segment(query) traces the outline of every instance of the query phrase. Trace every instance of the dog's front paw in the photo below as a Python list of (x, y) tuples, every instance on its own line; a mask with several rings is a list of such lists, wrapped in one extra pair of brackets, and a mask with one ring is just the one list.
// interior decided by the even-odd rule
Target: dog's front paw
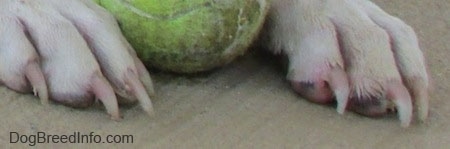
[(341, 1), (327, 0), (323, 1), (309, 0), (286, 0), (274, 4), (267, 25), (272, 47), (275, 52), (281, 52), (287, 54), (289, 61), (288, 78), (291, 82), (294, 90), (311, 101), (322, 103), (328, 103), (335, 98), (338, 104), (337, 109), (341, 114), (346, 108), (364, 115), (373, 116), (382, 115), (393, 109), (397, 110), (402, 126), (409, 126), (413, 113), (413, 103), (415, 103), (419, 119), (424, 120), (428, 113), (428, 78), (422, 53), (419, 48), (417, 38), (412, 28), (400, 20), (386, 13), (370, 1), (364, 0), (345, 0)]
[[(153, 113), (152, 104), (148, 94), (153, 94), (153, 89), (150, 77), (142, 62), (138, 59), (132, 48), (122, 35), (114, 18), (90, 0), (15, 0), (11, 1), (2, 1), (0, 8), (0, 81), (10, 88), (17, 91), (28, 92), (31, 85), (44, 102), (49, 98), (55, 101), (74, 107), (84, 107), (93, 103), (94, 98), (98, 98), (105, 106), (109, 114), (115, 119), (119, 119), (118, 102), (130, 102), (138, 100), (146, 112)], [(119, 94), (122, 98), (118, 101), (114, 93)]]

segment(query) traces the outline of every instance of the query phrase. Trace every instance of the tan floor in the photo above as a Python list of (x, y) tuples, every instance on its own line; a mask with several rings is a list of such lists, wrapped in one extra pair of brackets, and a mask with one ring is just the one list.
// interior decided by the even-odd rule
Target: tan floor
[(92, 133), (105, 136), (109, 134), (129, 134), (134, 136), (133, 144), (90, 144), (86, 145), (74, 144), (37, 144), (36, 147), (63, 146), (75, 145), (80, 147), (107, 146), (117, 147), (176, 148), (356, 148), (448, 148), (450, 141), (450, 81), (450, 7), (449, 0), (417, 1), (409, 0), (375, 0), (379, 5), (387, 11), (403, 19), (415, 28), (420, 39), (422, 49), (425, 51), (431, 74), (434, 80), (434, 90), (431, 94), (431, 108), (429, 120), (425, 124), (415, 123), (408, 129), (401, 128), (395, 114), (377, 119), (364, 117), (351, 113), (341, 116), (336, 113), (333, 107), (317, 105), (300, 98), (291, 91), (277, 65), (253, 55), (247, 55), (228, 66), (208, 74), (192, 77), (158, 73), (153, 75), (159, 97), (154, 100), (157, 116), (150, 120), (138, 106), (121, 107), (121, 111), (125, 118), (120, 123), (109, 120), (103, 108), (99, 105), (85, 110), (74, 109), (53, 104), (48, 107), (41, 106), (36, 97), (18, 94), (3, 87), (0, 88), (0, 116), (2, 120), (0, 127), (0, 145), (7, 147), (28, 147), (28, 144), (10, 144), (10, 132), (18, 132), (22, 134), (35, 134), (39, 132), (60, 135), (70, 135), (77, 131), (86, 134)]

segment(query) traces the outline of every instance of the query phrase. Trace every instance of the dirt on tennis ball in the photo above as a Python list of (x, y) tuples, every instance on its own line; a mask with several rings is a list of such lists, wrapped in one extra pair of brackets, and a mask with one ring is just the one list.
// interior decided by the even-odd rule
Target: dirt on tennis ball
[(117, 19), (124, 35), (134, 48), (143, 62), (148, 66), (158, 68), (162, 70), (184, 73), (191, 73), (209, 70), (216, 67), (222, 66), (230, 62), (238, 56), (243, 54), (257, 35), (263, 24), (265, 16), (268, 10), (268, 5), (266, 0), (96, 0), (96, 2), (111, 12)]

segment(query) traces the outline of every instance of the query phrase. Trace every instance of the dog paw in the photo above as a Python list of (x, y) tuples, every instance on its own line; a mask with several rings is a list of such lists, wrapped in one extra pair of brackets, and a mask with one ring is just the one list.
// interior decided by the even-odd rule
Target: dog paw
[(343, 113), (345, 108), (367, 116), (377, 116), (382, 115), (394, 109), (398, 114), (402, 126), (408, 127), (412, 119), (413, 109), (417, 110), (418, 120), (425, 120), (428, 114), (428, 78), (423, 55), (419, 47), (416, 35), (412, 28), (399, 19), (388, 14), (371, 2), (366, 0), (349, 0), (339, 1), (327, 0), (323, 1), (307, 0), (286, 0), (272, 5), (272, 11), (269, 15), (266, 31), (270, 39), (269, 44), (275, 53), (283, 53), (287, 55), (289, 62), (287, 79), (291, 82), (293, 89), (305, 98), (317, 103), (329, 103), (336, 99), (338, 112)]
[[(97, 98), (102, 102), (113, 119), (120, 119), (118, 104), (122, 102), (126, 103), (138, 101), (147, 113), (152, 114), (153, 110), (149, 95), (154, 94), (151, 78), (141, 61), (137, 57), (132, 48), (122, 35), (114, 18), (103, 9), (90, 0), (36, 0), (30, 1), (20, 0), (2, 1), (0, 12), (0, 79), (3, 84), (16, 91), (27, 92), (34, 90), (45, 103), (48, 98), (59, 103), (74, 107), (85, 107), (91, 105)], [(120, 94), (119, 102), (115, 93)]]

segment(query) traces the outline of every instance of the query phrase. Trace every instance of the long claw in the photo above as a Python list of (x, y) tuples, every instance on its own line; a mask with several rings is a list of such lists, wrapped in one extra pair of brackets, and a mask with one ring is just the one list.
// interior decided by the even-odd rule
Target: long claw
[(410, 124), (412, 119), (413, 111), (412, 103), (411, 98), (406, 87), (399, 83), (395, 83), (395, 85), (393, 85), (388, 89), (387, 94), (387, 98), (391, 100), (395, 105), (397, 109), (398, 113), (398, 116), (400, 120), (402, 128), (403, 127), (408, 127)]
[[(426, 96), (428, 95), (423, 95), (424, 96), (416, 97), (416, 102), (418, 113), (418, 119), (423, 122), (427, 119), (429, 110), (429, 102)], [(425, 93), (426, 94), (426, 90)]]
[(103, 103), (107, 111), (107, 112), (111, 117), (111, 119), (116, 120), (120, 120), (121, 118), (119, 111), (117, 100), (117, 99), (114, 92), (112, 87), (111, 86), (104, 77), (102, 77), (97, 75), (92, 78), (92, 90), (97, 98)]
[(43, 105), (47, 105), (49, 102), (48, 91), (44, 76), (37, 62), (32, 62), (28, 64), (25, 69), (25, 74), (31, 85), (33, 89), (34, 95), (39, 97)]
[(147, 92), (151, 97), (155, 96), (155, 93), (152, 80), (149, 73), (146, 69), (144, 65), (141, 61), (136, 58), (135, 57), (135, 62), (139, 77), (139, 79), (143, 84)]
[(333, 91), (336, 98), (337, 104), (337, 109), (336, 109), (339, 114), (344, 114), (344, 113), (346, 109), (349, 98), (349, 94), (350, 90), (349, 88), (349, 84), (345, 71), (339, 68), (334, 68), (329, 75), (329, 80), (328, 82), (332, 91)]
[(130, 92), (136, 97), (144, 111), (150, 116), (154, 116), (154, 111), (152, 103), (150, 98), (142, 83), (138, 80), (138, 76), (132, 71), (130, 70), (126, 73), (125, 80), (126, 84), (128, 87), (128, 91)]
[[(427, 119), (429, 110), (429, 105), (428, 94), (427, 85), (422, 85), (425, 83), (418, 83), (409, 86), (412, 86), (410, 90), (412, 90), (412, 94), (415, 102), (415, 106), (417, 110), (417, 116), (419, 120), (423, 122)], [(421, 81), (416, 81), (419, 82)]]

